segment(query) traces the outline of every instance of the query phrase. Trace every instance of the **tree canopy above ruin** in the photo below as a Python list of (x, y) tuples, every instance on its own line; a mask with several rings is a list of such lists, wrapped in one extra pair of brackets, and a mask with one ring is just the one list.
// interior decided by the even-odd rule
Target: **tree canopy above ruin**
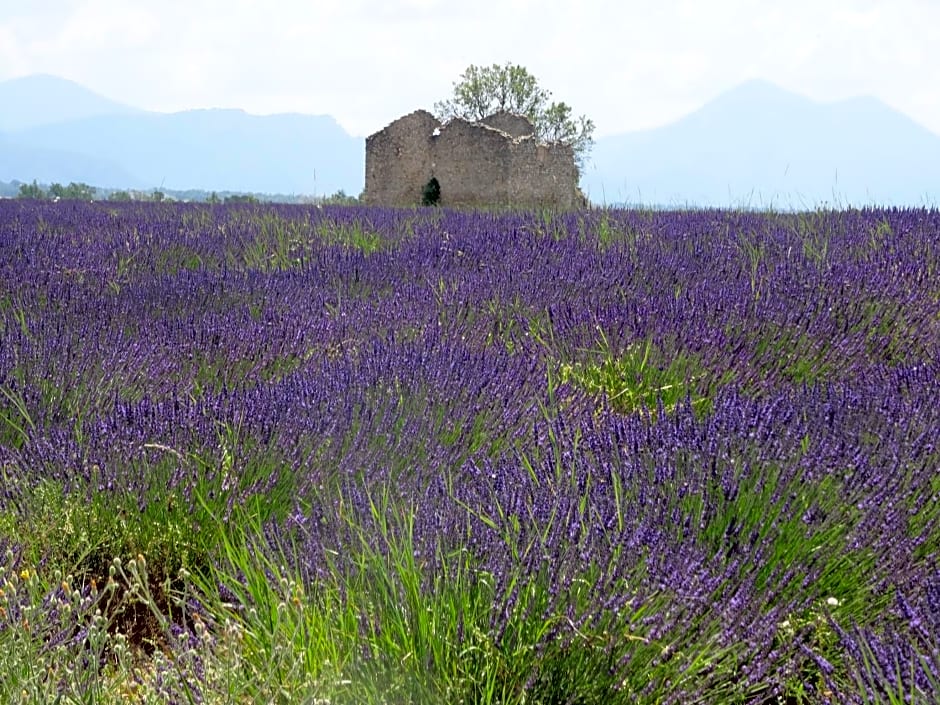
[(583, 170), (593, 145), (594, 122), (584, 115), (575, 118), (572, 107), (563, 102), (551, 102), (551, 92), (541, 87), (535, 77), (523, 66), (507, 63), (503, 65), (494, 64), (488, 67), (470, 65), (453, 85), (453, 95), (448, 99), (434, 104), (435, 115), (443, 122), (456, 117), (476, 123), (498, 113), (511, 113), (527, 117), (534, 127), (536, 139), (541, 142), (566, 144), (572, 148), (578, 168)]

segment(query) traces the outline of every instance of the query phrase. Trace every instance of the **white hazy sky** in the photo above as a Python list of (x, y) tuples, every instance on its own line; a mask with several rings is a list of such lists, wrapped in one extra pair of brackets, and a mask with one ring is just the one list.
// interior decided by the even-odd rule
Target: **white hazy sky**
[(828, 101), (864, 94), (875, 96), (940, 134), (940, 0), (581, 0), (577, 2), (519, 0), (0, 0), (0, 80), (44, 72), (74, 80), (108, 97), (142, 108), (164, 111), (212, 107), (241, 108), (253, 113), (298, 112), (333, 115), (350, 134), (365, 136), (405, 113), (450, 96), (453, 83), (469, 64), (522, 63), (558, 99), (595, 120), (597, 137), (670, 122), (746, 79), (762, 78), (814, 99)]

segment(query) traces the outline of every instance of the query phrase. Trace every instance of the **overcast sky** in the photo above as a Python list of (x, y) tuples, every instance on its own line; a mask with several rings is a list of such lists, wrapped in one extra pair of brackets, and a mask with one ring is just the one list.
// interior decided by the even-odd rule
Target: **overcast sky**
[(0, 3), (0, 80), (44, 72), (74, 80), (108, 97), (142, 108), (162, 111), (231, 106), (254, 113), (295, 112), (333, 115), (348, 132), (364, 137), (403, 114), (450, 96), (453, 83), (467, 66), (511, 62), (523, 65), (558, 99), (594, 119), (598, 136), (665, 124), (745, 80), (759, 77), (820, 101), (872, 94), (940, 134), (940, 0), (581, 0), (577, 2), (516, 0), (6, 0)]

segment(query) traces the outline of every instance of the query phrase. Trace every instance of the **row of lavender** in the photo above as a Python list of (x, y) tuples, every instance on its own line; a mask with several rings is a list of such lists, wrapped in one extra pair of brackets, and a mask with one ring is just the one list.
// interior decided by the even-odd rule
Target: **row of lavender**
[[(865, 701), (868, 687), (936, 695), (940, 604), (938, 483), (940, 412), (935, 404), (940, 376), (940, 212), (875, 210), (806, 214), (595, 212), (558, 215), (357, 209), (0, 202), (0, 458), (8, 484), (4, 502), (16, 505), (16, 487), (49, 478), (69, 489), (137, 496), (141, 510), (169, 484), (185, 502), (197, 484), (223, 494), (231, 506), (274, 494), (297, 500), (288, 517), (271, 512), (272, 530), (299, 533), (307, 580), (323, 579), (324, 566), (355, 573), (350, 525), (336, 517), (350, 510), (371, 527), (376, 491), (390, 492), (403, 515), (413, 517), (412, 538), (432, 592), (446, 556), (463, 551), (497, 583), (492, 638), (509, 641), (515, 613), (536, 608), (520, 603), (518, 574), (552, 586), (540, 611), (569, 615), (542, 638), (545, 644), (572, 645), (585, 633), (631, 636), (596, 640), (600, 660), (629, 692), (680, 699), (734, 687), (757, 695), (813, 671), (805, 687)], [(685, 681), (656, 682), (656, 668), (679, 661)], [(680, 387), (680, 398), (665, 407), (666, 387)], [(723, 660), (700, 659), (705, 644)], [(570, 597), (588, 575), (590, 588)]]

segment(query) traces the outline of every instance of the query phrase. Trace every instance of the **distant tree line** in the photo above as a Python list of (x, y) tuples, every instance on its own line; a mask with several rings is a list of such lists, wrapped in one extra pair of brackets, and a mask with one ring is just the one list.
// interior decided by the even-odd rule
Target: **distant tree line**
[(156, 189), (146, 190), (112, 189), (97, 188), (81, 182), (72, 182), (64, 186), (58, 183), (40, 184), (35, 180), (30, 183), (23, 183), (18, 181), (0, 182), (0, 197), (46, 200), (103, 200), (119, 202), (140, 201), (152, 201), (157, 202), (168, 200), (190, 202), (221, 203), (300, 203), (332, 205), (354, 205), (359, 203), (359, 197), (348, 195), (341, 189), (331, 195), (314, 197), (309, 195), (261, 194), (208, 191), (196, 189), (184, 190)]
[(19, 198), (42, 199), (84, 200), (88, 201), (96, 199), (97, 192), (95, 188), (87, 184), (72, 182), (65, 186), (58, 183), (53, 183), (46, 189), (41, 186), (35, 180), (30, 184), (20, 184), (18, 194)]
[[(163, 201), (167, 196), (160, 190), (147, 191), (108, 190), (100, 189), (82, 182), (71, 182), (67, 185), (56, 183), (47, 186), (39, 184), (35, 179), (32, 183), (23, 183), (3, 184), (7, 187), (19, 185), (15, 193), (17, 198), (43, 200), (83, 200), (87, 201), (98, 200), (127, 201), (138, 200)], [(10, 188), (5, 188), (1, 190), (5, 195), (10, 193)]]

